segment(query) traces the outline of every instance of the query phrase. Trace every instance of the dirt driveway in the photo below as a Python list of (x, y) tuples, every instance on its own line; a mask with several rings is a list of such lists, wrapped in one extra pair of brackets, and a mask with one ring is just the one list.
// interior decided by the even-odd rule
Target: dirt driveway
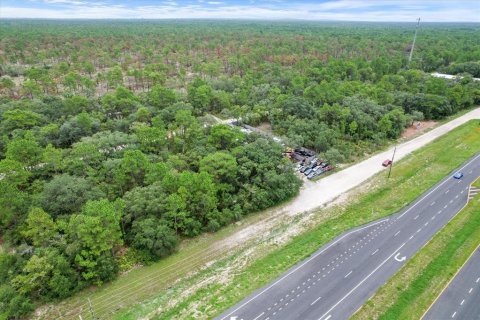
[[(274, 224), (275, 216), (294, 215), (323, 206), (346, 193), (350, 190), (358, 186), (377, 173), (386, 169), (380, 164), (386, 159), (391, 159), (393, 154), (394, 147), (375, 155), (363, 161), (315, 182), (305, 183), (300, 191), (299, 195), (281, 208), (272, 210), (272, 215), (269, 215), (269, 223), (265, 224), (263, 220), (251, 225), (245, 226), (245, 228), (233, 234), (229, 238), (222, 240), (226, 242), (221, 246), (234, 246), (245, 240), (250, 239), (267, 228), (270, 228)], [(475, 119), (480, 119), (480, 108), (477, 108), (464, 115), (459, 117), (409, 141), (397, 145), (395, 157), (395, 161), (399, 160), (416, 150), (424, 146), (430, 142), (470, 120)]]

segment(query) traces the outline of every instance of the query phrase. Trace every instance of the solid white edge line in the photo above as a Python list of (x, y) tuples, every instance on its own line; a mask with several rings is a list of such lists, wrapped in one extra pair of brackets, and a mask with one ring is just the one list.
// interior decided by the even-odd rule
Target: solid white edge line
[(360, 228), (350, 231), (338, 239), (333, 242), (323, 249), (312, 256), (306, 260), (300, 265), (282, 277), (256, 295), (228, 314), (220, 319), (223, 320), (230, 316), (242, 308), (249, 303), (254, 300), (273, 287), (300, 269), (312, 260), (314, 259), (324, 252), (343, 239), (351, 234), (373, 226), (389, 220), (391, 218), (387, 218), (376, 222)]
[[(338, 242), (352, 233), (354, 233), (364, 229), (389, 220), (391, 218), (387, 218), (355, 230), (349, 232), (329, 245), (325, 248), (305, 261), (299, 266), (269, 286), (249, 300), (222, 318), (221, 320), (225, 319), (258, 297), (289, 276), (301, 268), (306, 264), (318, 256)], [(403, 214), (396, 218), (398, 220), (404, 215), (412, 209), (444, 184), (449, 181), (450, 173), (445, 179), (445, 180), (419, 200), (403, 213)], [(456, 171), (458, 171), (463, 169), (480, 157), (480, 153), (472, 159), (463, 166)]]
[[(399, 219), (417, 205), (434, 192), (444, 184), (449, 181), (451, 181), (450, 178), (450, 173), (445, 179), (445, 180), (419, 200), (396, 219)], [(480, 154), (479, 154), (476, 156), (468, 162), (463, 166), (460, 168), (456, 170), (459, 171), (463, 169), (469, 165), (478, 158), (480, 157)]]
[(409, 241), (405, 242), (399, 247), (387, 258), (379, 265), (359, 283), (352, 289), (341, 299), (326, 312), (317, 320), (321, 320), (325, 318), (324, 320), (325, 320), (329, 319), (324, 317), (328, 316), (327, 315), (350, 295), (369, 278), (379, 269), (399, 251), (399, 250)]

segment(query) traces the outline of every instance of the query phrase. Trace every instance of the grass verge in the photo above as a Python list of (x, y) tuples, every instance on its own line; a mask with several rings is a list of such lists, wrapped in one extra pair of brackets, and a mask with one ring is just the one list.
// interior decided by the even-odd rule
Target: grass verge
[(480, 178), (478, 178), (473, 184), (472, 182), (472, 186), (478, 188), (480, 188)]
[(428, 244), (423, 248), (393, 277), (383, 286), (376, 293), (352, 318), (357, 319), (420, 319), (458, 270), (470, 256), (480, 243), (480, 196), (477, 196), (440, 231), (436, 234)]
[[(391, 180), (387, 181), (384, 171), (370, 180), (368, 189), (361, 192), (346, 206), (338, 206), (316, 211), (314, 225), (300, 235), (294, 238), (286, 245), (261, 252), (263, 256), (248, 261), (241, 267), (235, 268), (235, 273), (223, 283), (213, 282), (203, 286), (174, 305), (171, 304), (168, 297), (174, 297), (175, 290), (160, 293), (155, 298), (125, 312), (120, 312), (116, 318), (123, 319), (133, 319), (143, 317), (166, 319), (174, 318), (181, 319), (202, 319), (211, 318), (238, 302), (252, 292), (270, 282), (296, 263), (306, 258), (317, 249), (343, 232), (357, 226), (393, 213), (410, 203), (462, 163), (480, 150), (480, 127), (478, 121), (471, 121), (397, 162)], [(177, 285), (186, 288), (208, 277), (217, 270), (221, 270), (230, 261), (221, 261), (195, 279), (185, 280)]]

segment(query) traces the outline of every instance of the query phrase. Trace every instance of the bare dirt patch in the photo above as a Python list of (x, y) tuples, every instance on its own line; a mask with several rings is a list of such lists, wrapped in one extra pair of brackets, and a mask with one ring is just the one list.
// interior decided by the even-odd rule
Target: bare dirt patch
[(271, 124), (268, 122), (264, 122), (262, 123), (256, 127), (256, 128), (265, 132), (272, 133), (273, 133)]
[(401, 135), (402, 140), (403, 139), (409, 139), (414, 137), (422, 133), (431, 128), (435, 127), (438, 123), (438, 122), (430, 120), (428, 121), (422, 121), (416, 122), (405, 130)]

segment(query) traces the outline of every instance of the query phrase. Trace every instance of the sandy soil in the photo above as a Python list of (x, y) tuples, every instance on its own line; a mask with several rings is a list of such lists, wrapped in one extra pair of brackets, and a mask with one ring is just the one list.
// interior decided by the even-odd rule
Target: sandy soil
[[(316, 209), (327, 206), (343, 204), (360, 189), (353, 189), (361, 185), (363, 190), (368, 187), (367, 179), (386, 168), (381, 166), (382, 161), (392, 156), (393, 147), (359, 163), (332, 174), (318, 181), (304, 184), (297, 197), (284, 205), (262, 212), (254, 223), (240, 221), (237, 230), (227, 237), (217, 241), (205, 247), (203, 254), (208, 255), (213, 252), (217, 253), (221, 252), (221, 260), (230, 257), (242, 251), (242, 247), (248, 249), (231, 262), (225, 265), (222, 270), (215, 270), (215, 275), (204, 278), (189, 284), (190, 289), (174, 297), (170, 297), (171, 301), (167, 306), (172, 307), (201, 288), (205, 288), (212, 283), (228, 283), (236, 272), (241, 272), (240, 266), (260, 255), (269, 246), (274, 246), (284, 244), (290, 239), (306, 228), (314, 219), (318, 222), (328, 218), (328, 216), (311, 213)], [(398, 160), (471, 119), (480, 119), (480, 107), (458, 118), (438, 127), (411, 140), (398, 145), (395, 159)], [(192, 307), (199, 320), (209, 318), (197, 308), (201, 305), (196, 303)], [(203, 268), (210, 266), (218, 260), (219, 255), (215, 255), (205, 264)], [(175, 284), (192, 276), (196, 270), (178, 278)], [(145, 318), (155, 318), (154, 314), (160, 314), (162, 309), (161, 307)], [(179, 319), (190, 318), (186, 314), (179, 317)]]
[[(315, 182), (304, 184), (298, 196), (281, 208), (273, 210), (267, 214), (265, 219), (251, 225), (246, 226), (242, 229), (222, 241), (222, 246), (233, 247), (260, 234), (265, 231), (271, 229), (282, 216), (288, 215), (292, 216), (324, 206), (361, 184), (377, 173), (385, 169), (381, 164), (384, 160), (392, 157), (394, 149), (390, 148), (363, 161)], [(480, 107), (466, 114), (413, 139), (397, 145), (395, 160), (399, 160), (407, 155), (466, 122), (472, 119), (480, 119)]]
[[(316, 214), (310, 213), (317, 208), (344, 204), (350, 197), (355, 195), (357, 189), (353, 190), (357, 186), (362, 185), (361, 191), (369, 189), (368, 179), (385, 168), (380, 165), (385, 158), (390, 158), (393, 152), (393, 148), (386, 151), (373, 156), (357, 164), (315, 182), (304, 184), (298, 196), (284, 206), (266, 211), (262, 220), (244, 227), (228, 237), (214, 244), (217, 249), (223, 251), (227, 249), (225, 257), (247, 243), (249, 249), (238, 257), (233, 263), (229, 263), (213, 277), (209, 277), (207, 281), (198, 283), (194, 287), (193, 292), (189, 290), (182, 298), (172, 300), (169, 306), (172, 307), (195, 291), (205, 286), (206, 283), (222, 283), (227, 284), (232, 278), (232, 274), (242, 270), (241, 266), (244, 266), (245, 262), (252, 259), (268, 245), (279, 245), (283, 244), (306, 228)], [(395, 159), (398, 160), (471, 119), (480, 119), (480, 108), (479, 108), (411, 140), (398, 145)], [(208, 319), (207, 313), (198, 312), (197, 308), (203, 301), (197, 301), (193, 306), (189, 304), (189, 309), (194, 308), (198, 319)], [(270, 237), (281, 229), (281, 232), (270, 241)], [(180, 319), (187, 319), (189, 313), (178, 317)], [(317, 215), (316, 220), (326, 218)], [(160, 314), (162, 309), (157, 309), (155, 313)], [(288, 225), (282, 230), (281, 225)], [(300, 220), (295, 218), (300, 216)]]
[(415, 124), (409, 127), (401, 134), (401, 138), (404, 139), (410, 139), (426, 131), (426, 130), (436, 126), (439, 122), (429, 120), (431, 121), (423, 121), (415, 122)]

